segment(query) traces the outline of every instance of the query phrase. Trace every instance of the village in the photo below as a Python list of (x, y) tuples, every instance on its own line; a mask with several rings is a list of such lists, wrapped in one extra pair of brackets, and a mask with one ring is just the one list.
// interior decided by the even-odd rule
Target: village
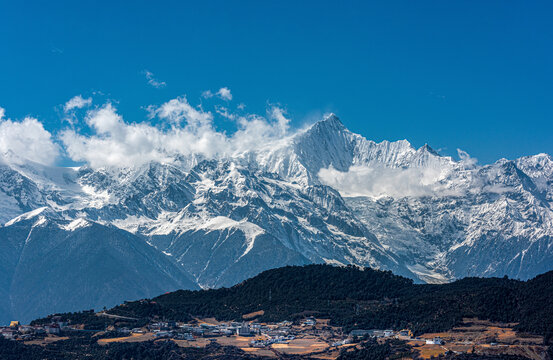
[[(395, 339), (403, 341), (417, 353), (419, 357), (427, 359), (451, 352), (458, 354), (474, 352), (484, 354), (515, 354), (524, 353), (528, 357), (538, 359), (545, 348), (541, 344), (542, 339), (535, 337), (518, 337), (510, 326), (485, 322), (474, 319), (467, 320), (465, 325), (446, 333), (426, 334), (415, 337), (410, 329), (395, 330), (385, 329), (355, 329), (345, 334), (342, 328), (329, 325), (329, 320), (309, 317), (296, 321), (284, 321), (276, 323), (266, 323), (247, 319), (261, 314), (246, 314), (242, 321), (220, 322), (213, 319), (197, 319), (188, 323), (172, 321), (158, 321), (136, 328), (109, 326), (103, 331), (84, 330), (77, 324), (69, 324), (60, 316), (51, 316), (51, 323), (43, 325), (23, 325), (16, 321), (5, 327), (0, 327), (0, 337), (29, 344), (43, 345), (48, 343), (67, 339), (80, 332), (86, 331), (93, 332), (93, 337), (97, 337), (98, 344), (105, 345), (116, 342), (172, 341), (182, 347), (204, 347), (214, 342), (223, 346), (234, 346), (247, 353), (274, 358), (283, 355), (303, 355), (314, 358), (327, 359), (335, 359), (344, 351), (352, 350), (361, 343), (370, 338), (383, 342)], [(115, 316), (101, 312), (97, 316)]]

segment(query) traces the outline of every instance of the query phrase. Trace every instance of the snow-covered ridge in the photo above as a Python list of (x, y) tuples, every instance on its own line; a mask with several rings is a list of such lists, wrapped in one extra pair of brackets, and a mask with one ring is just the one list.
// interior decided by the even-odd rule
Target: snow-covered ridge
[(65, 230), (68, 231), (74, 231), (78, 229), (86, 227), (91, 226), (90, 222), (82, 218), (78, 218), (65, 225), (60, 226)]
[(48, 210), (48, 207), (41, 207), (39, 208), (23, 214), (12, 219), (4, 224), (5, 227), (11, 226), (19, 222), (31, 219), (38, 216), (44, 212)]
[[(460, 161), (440, 155), (427, 145), (415, 149), (407, 140), (376, 143), (346, 129), (335, 115), (330, 115), (309, 128), (253, 150), (209, 159), (204, 156), (178, 157), (167, 163), (150, 162), (136, 167), (118, 168), (54, 168), (32, 163), (0, 164), (0, 223), (6, 223), (0, 229), (0, 246), (15, 259), (25, 252), (26, 239), (50, 231), (44, 241), (53, 246), (77, 235), (95, 245), (97, 231), (109, 233), (115, 245), (122, 235), (130, 239), (125, 247), (140, 242), (161, 257), (148, 265), (161, 271), (169, 261), (187, 274), (201, 287), (229, 286), (271, 267), (318, 262), (361, 265), (387, 269), (420, 281), (441, 282), (469, 275), (530, 277), (553, 268), (553, 159), (545, 153), (513, 160), (502, 159), (493, 164), (478, 165), (466, 154), (460, 152)], [(3, 274), (11, 274), (16, 270), (9, 268)], [(85, 245), (81, 251), (90, 251)]]

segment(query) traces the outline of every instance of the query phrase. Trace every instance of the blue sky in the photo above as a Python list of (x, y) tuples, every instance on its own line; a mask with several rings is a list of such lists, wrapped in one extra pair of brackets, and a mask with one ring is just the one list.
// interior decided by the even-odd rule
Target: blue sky
[[(94, 98), (94, 105), (110, 100), (127, 122), (147, 121), (146, 106), (161, 104), (184, 94), (192, 106), (217, 100), (201, 98), (203, 91), (229, 87), (233, 97), (224, 103), (229, 109), (245, 103), (247, 111), (263, 114), (273, 103), (285, 108), (295, 127), (331, 111), (336, 113), (349, 129), (375, 141), (407, 139), (417, 147), (426, 143), (446, 154), (455, 154), (457, 147), (465, 150), (482, 163), (544, 152), (553, 153), (553, 1), (442, 1), (324, 2), (248, 1), (146, 2), (4, 2), (0, 2), (0, 104), (10, 119), (21, 119), (28, 115), (38, 118), (47, 130), (55, 135), (64, 128), (62, 105), (75, 95)], [(215, 123), (220, 129), (232, 132), (234, 124), (220, 116)], [(155, 87), (148, 83), (144, 70), (151, 72), (155, 80), (166, 85)]]

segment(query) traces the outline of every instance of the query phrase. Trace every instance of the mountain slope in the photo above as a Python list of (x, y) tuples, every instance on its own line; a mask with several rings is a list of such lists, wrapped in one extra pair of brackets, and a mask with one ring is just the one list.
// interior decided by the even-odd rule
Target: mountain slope
[(134, 235), (111, 226), (106, 226), (80, 219), (69, 222), (58, 219), (45, 209), (41, 212), (12, 223), (0, 229), (0, 239), (7, 239), (10, 243), (2, 242), (2, 253), (9, 261), (3, 262), (2, 292), (3, 308), (0, 320), (4, 323), (13, 318), (27, 321), (41, 314), (45, 315), (54, 311), (68, 311), (114, 305), (129, 298), (137, 299), (180, 288), (197, 289), (196, 285), (182, 268)]
[[(254, 150), (207, 159), (198, 155), (180, 156), (167, 163), (151, 162), (141, 166), (124, 168), (57, 168), (26, 162), (0, 163), (0, 246), (1, 250), (0, 311), (4, 317), (43, 313), (49, 307), (62, 310), (113, 304), (121, 300), (179, 288), (230, 286), (265, 270), (286, 265), (300, 265), (312, 263), (351, 264), (389, 270), (420, 282), (444, 282), (467, 276), (504, 276), (526, 279), (553, 268), (553, 161), (549, 155), (542, 154), (480, 166), (462, 152), (459, 161), (440, 155), (427, 145), (415, 149), (406, 140), (376, 143), (348, 130), (333, 114), (310, 127)], [(44, 309), (36, 301), (20, 308), (9, 297), (26, 295), (44, 296)], [(49, 273), (60, 277), (59, 297), (50, 291), (56, 287), (42, 276)], [(80, 303), (62, 290), (64, 286), (73, 287), (74, 298), (92, 298), (89, 303)], [(120, 269), (121, 278), (109, 280), (107, 274)]]
[[(340, 191), (353, 216), (357, 217), (385, 248), (395, 255), (420, 279), (433, 282), (468, 276), (509, 276), (526, 279), (552, 268), (553, 242), (552, 182), (553, 162), (550, 156), (541, 154), (511, 161), (503, 159), (493, 164), (480, 167), (463, 154), (460, 162), (441, 156), (428, 146), (415, 149), (406, 141), (375, 143), (347, 130), (333, 114), (296, 136), (288, 147), (277, 149), (278, 153), (287, 157), (279, 162), (289, 166), (281, 173), (290, 181), (306, 184), (321, 183), (327, 184)], [(304, 169), (308, 176), (287, 169)], [(270, 162), (266, 167), (275, 168)]]

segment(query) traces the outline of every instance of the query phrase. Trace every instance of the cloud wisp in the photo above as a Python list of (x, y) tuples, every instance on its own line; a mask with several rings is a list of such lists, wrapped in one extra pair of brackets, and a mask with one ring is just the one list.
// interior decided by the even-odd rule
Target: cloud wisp
[(210, 90), (207, 90), (202, 93), (202, 97), (208, 99), (213, 97), (216, 96), (221, 99), (227, 101), (231, 101), (233, 97), (233, 96), (230, 89), (226, 87), (222, 87), (216, 92), (215, 93)]
[(166, 84), (164, 81), (160, 81), (157, 79), (155, 77), (153, 73), (147, 70), (144, 70), (143, 73), (149, 85), (153, 86), (155, 88), (162, 88), (166, 86)]
[(375, 198), (391, 196), (395, 198), (433, 196), (460, 196), (468, 192), (477, 193), (481, 191), (499, 194), (512, 191), (512, 186), (497, 185), (496, 180), (501, 169), (488, 165), (488, 170), (481, 172), (485, 168), (477, 164), (477, 159), (472, 157), (465, 151), (457, 148), (459, 160), (455, 161), (449, 157), (441, 158), (445, 161), (422, 163), (413, 163), (408, 167), (391, 167), (384, 164), (372, 163), (365, 163), (353, 165), (346, 171), (340, 171), (331, 166), (321, 169), (317, 175), (321, 182), (338, 190), (343, 196), (350, 197), (362, 196)]
[(360, 165), (356, 166), (351, 166), (346, 172), (338, 171), (331, 166), (327, 168), (321, 169), (318, 175), (320, 180), (325, 184), (330, 186), (340, 191), (343, 196), (363, 196), (376, 197), (387, 196), (398, 197), (413, 196), (417, 197), (422, 196), (431, 196), (437, 193), (444, 193), (444, 188), (439, 182), (441, 175), (441, 169), (430, 167), (398, 168), (390, 168), (382, 166), (375, 166)]
[(82, 95), (78, 95), (76, 96), (75, 96), (65, 103), (64, 108), (64, 112), (67, 113), (75, 109), (80, 109), (91, 105), (92, 103), (92, 98), (88, 97), (89, 98), (83, 98)]

